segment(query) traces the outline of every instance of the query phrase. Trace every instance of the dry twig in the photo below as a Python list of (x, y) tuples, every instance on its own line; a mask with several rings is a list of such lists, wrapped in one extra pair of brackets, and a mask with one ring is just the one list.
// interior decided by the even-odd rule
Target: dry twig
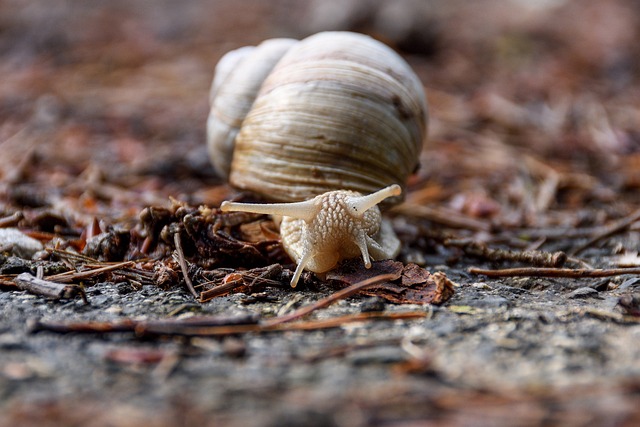
[(535, 250), (515, 251), (489, 248), (484, 244), (479, 242), (467, 240), (445, 240), (444, 246), (454, 246), (460, 248), (468, 255), (488, 260), (494, 262), (520, 262), (542, 267), (562, 267), (567, 260), (567, 255), (561, 251), (553, 253)]
[(575, 255), (588, 248), (602, 239), (609, 237), (630, 227), (634, 223), (640, 219), (640, 208), (629, 215), (609, 225), (603, 227), (596, 230), (595, 234), (586, 242), (571, 251), (571, 255)]
[(188, 290), (194, 298), (198, 299), (198, 295), (189, 276), (186, 262), (182, 248), (180, 233), (176, 232), (174, 235), (174, 240), (179, 264), (182, 271), (186, 286)]
[(134, 332), (138, 337), (149, 336), (225, 336), (246, 333), (262, 333), (266, 332), (314, 330), (340, 327), (347, 323), (358, 322), (370, 320), (395, 320), (419, 318), (425, 317), (427, 313), (420, 311), (397, 313), (383, 313), (377, 312), (361, 313), (320, 320), (287, 324), (273, 324), (257, 323), (254, 317), (241, 316), (237, 318), (221, 317), (212, 317), (179, 321), (138, 321), (131, 319), (115, 322), (71, 322), (37, 321), (31, 325), (31, 332), (46, 331), (60, 333), (111, 333)]
[(24, 216), (23, 212), (19, 211), (17, 211), (10, 215), (2, 218), (0, 218), (0, 228), (15, 226), (18, 222), (24, 218)]
[(314, 303), (299, 309), (290, 314), (278, 317), (265, 322), (265, 325), (272, 326), (277, 325), (301, 318), (316, 310), (330, 305), (337, 301), (348, 297), (367, 287), (384, 281), (397, 279), (397, 276), (393, 274), (384, 274), (363, 280)]
[(490, 222), (467, 216), (450, 209), (441, 208), (436, 208), (409, 203), (405, 203), (392, 209), (392, 212), (413, 217), (423, 218), (436, 223), (444, 225), (448, 227), (466, 229), (476, 231), (483, 231), (488, 232), (492, 230), (493, 226)]
[(57, 283), (52, 281), (40, 279), (28, 273), (22, 273), (15, 278), (15, 283), (18, 288), (22, 290), (25, 290), (31, 293), (53, 299), (72, 299), (79, 295), (80, 295), (84, 302), (88, 303), (85, 292), (81, 286)]
[[(279, 281), (270, 279), (282, 272), (282, 266), (279, 264), (274, 264), (265, 268), (258, 268), (242, 272), (234, 272), (226, 274), (223, 278), (221, 284), (216, 286), (211, 289), (205, 290), (200, 293), (199, 301), (202, 303), (206, 302), (214, 298), (228, 293), (235, 289), (239, 288), (243, 286), (247, 286), (251, 289), (258, 285), (268, 285), (277, 286), (283, 284)], [(245, 279), (251, 279), (250, 283), (246, 283)]]
[[(115, 264), (101, 263), (97, 264), (97, 268), (90, 268), (89, 270), (80, 272), (76, 271), (70, 271), (46, 277), (46, 279), (53, 282), (62, 283), (70, 283), (75, 281), (79, 281), (98, 276), (104, 273), (120, 270), (134, 265), (134, 261), (123, 261), (125, 262), (113, 263)], [(88, 268), (88, 265), (84, 266)]]
[(471, 267), (468, 271), (473, 274), (478, 274), (493, 277), (554, 277), (577, 278), (587, 278), (608, 277), (620, 275), (631, 274), (637, 275), (640, 274), (640, 268), (626, 268), (604, 269), (568, 269), (528, 267), (520, 268), (500, 269), (494, 270)]

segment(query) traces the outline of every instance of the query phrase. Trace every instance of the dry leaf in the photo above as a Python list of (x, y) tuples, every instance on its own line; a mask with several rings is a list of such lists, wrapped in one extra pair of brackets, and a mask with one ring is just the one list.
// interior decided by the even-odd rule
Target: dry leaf
[(338, 281), (351, 285), (365, 279), (382, 274), (393, 274), (397, 276), (395, 279), (374, 285), (360, 292), (360, 294), (380, 297), (391, 302), (401, 304), (441, 304), (447, 301), (454, 293), (454, 284), (441, 272), (433, 274), (415, 264), (409, 264), (405, 266), (400, 262), (391, 260), (373, 262), (371, 269), (366, 269), (359, 258), (342, 263), (336, 270), (327, 274), (327, 279)]

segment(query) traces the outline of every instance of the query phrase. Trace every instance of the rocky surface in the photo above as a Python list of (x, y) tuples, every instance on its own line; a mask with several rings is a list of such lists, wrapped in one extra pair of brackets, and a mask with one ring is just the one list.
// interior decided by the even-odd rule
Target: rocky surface
[[(610, 290), (600, 291), (565, 280), (470, 280), (462, 278), (454, 298), (444, 307), (386, 305), (387, 312), (417, 310), (427, 313), (423, 319), (395, 321), (364, 321), (326, 330), (242, 334), (220, 338), (211, 337), (138, 339), (131, 333), (93, 334), (31, 332), (33, 321), (112, 321), (124, 318), (147, 319), (201, 315), (238, 315), (252, 312), (265, 317), (320, 299), (322, 292), (270, 290), (275, 302), (245, 304), (245, 294), (237, 294), (196, 305), (186, 291), (163, 291), (149, 285), (136, 292), (125, 284), (99, 283), (88, 290), (89, 306), (80, 301), (49, 301), (20, 291), (0, 292), (2, 365), (0, 385), (5, 422), (93, 425), (134, 425), (142, 420), (150, 425), (202, 424), (207, 425), (396, 425), (426, 418), (438, 423), (473, 423), (476, 416), (489, 425), (532, 425), (564, 419), (572, 424), (621, 422), (617, 425), (631, 425), (637, 420), (640, 322), (623, 316), (617, 304), (620, 295), (638, 290), (638, 284), (620, 277), (609, 282)], [(319, 319), (363, 311), (370, 299), (354, 296), (316, 314)], [(512, 419), (512, 411), (518, 411), (518, 418)]]

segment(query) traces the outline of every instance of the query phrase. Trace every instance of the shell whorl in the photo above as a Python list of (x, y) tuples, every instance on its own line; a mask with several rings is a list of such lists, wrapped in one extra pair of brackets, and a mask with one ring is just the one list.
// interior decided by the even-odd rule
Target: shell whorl
[(265, 41), (258, 46), (247, 46), (229, 52), (223, 56), (216, 66), (210, 93), (210, 102), (211, 108), (207, 123), (207, 140), (210, 157), (214, 166), (220, 175), (228, 179), (236, 137), (241, 126), (255, 99), (262, 84), (275, 65), (291, 46), (298, 41), (291, 39), (271, 39)]
[[(407, 63), (389, 47), (365, 35), (345, 32), (323, 32), (297, 42), (280, 43), (279, 58), (270, 54), (271, 62), (258, 73), (252, 73), (248, 84), (241, 80), (241, 74), (249, 73), (244, 69), (258, 63), (254, 56), (265, 43), (233, 60), (232, 70), (212, 92), (212, 109), (208, 123), (209, 147), (214, 165), (220, 172), (230, 165), (229, 182), (236, 188), (252, 191), (274, 201), (292, 201), (303, 200), (328, 191), (343, 189), (353, 190), (366, 194), (392, 184), (406, 185), (407, 178), (416, 168), (426, 131), (427, 106), (422, 85)], [(238, 129), (237, 134), (232, 130), (222, 139), (217, 123), (222, 117), (227, 128)], [(232, 88), (232, 84), (255, 90), (255, 95)], [(227, 100), (240, 93), (242, 100)], [(258, 83), (257, 74), (265, 80)]]

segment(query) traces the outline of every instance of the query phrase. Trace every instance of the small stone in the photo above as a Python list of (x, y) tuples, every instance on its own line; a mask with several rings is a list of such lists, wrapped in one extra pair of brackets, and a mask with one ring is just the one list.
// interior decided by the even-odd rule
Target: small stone
[(494, 289), (493, 288), (487, 284), (483, 282), (475, 282), (477, 283), (472, 283), (471, 286), (476, 289), (482, 290), (486, 290), (490, 291)]
[(437, 336), (444, 337), (453, 334), (459, 330), (461, 321), (457, 315), (450, 313), (443, 313), (428, 323), (428, 328)]
[(625, 290), (632, 289), (636, 287), (640, 287), (640, 278), (636, 277), (634, 277), (624, 281), (618, 288), (620, 290)]
[(36, 252), (43, 250), (43, 246), (39, 241), (28, 236), (15, 228), (0, 228), (0, 247), (9, 247), (12, 253), (22, 258), (31, 259)]
[(4, 333), (0, 335), (0, 349), (5, 350), (11, 350), (22, 349), (27, 348), (27, 344), (18, 334), (12, 333)]
[(15, 256), (10, 256), (4, 260), (4, 261), (0, 266), (0, 274), (18, 274), (26, 272), (31, 272), (31, 263), (25, 259)]
[(118, 282), (120, 283), (116, 283), (116, 288), (119, 295), (125, 295), (135, 291), (134, 287), (130, 284), (127, 282)]
[(385, 302), (382, 298), (376, 297), (371, 297), (366, 300), (362, 303), (360, 307), (360, 311), (364, 313), (367, 312), (381, 312), (385, 310), (386, 306)]
[(380, 347), (358, 350), (351, 353), (348, 358), (352, 364), (360, 366), (360, 365), (375, 364), (386, 364), (403, 362), (407, 359), (407, 355), (405, 351), (398, 347), (391, 347), (388, 346), (384, 347)]
[(640, 294), (631, 295), (633, 294), (627, 294), (629, 295), (624, 295), (618, 299), (618, 305), (622, 307), (626, 314), (633, 316), (640, 317)]
[(504, 297), (495, 295), (485, 295), (477, 297), (468, 299), (461, 302), (461, 305), (466, 305), (477, 308), (485, 308), (489, 309), (503, 307), (509, 307), (510, 303), (510, 300)]
[(119, 306), (115, 305), (114, 305), (105, 309), (104, 311), (109, 314), (114, 314), (118, 315), (122, 313), (123, 312), (123, 308)]
[(588, 287), (582, 287), (573, 291), (567, 295), (568, 298), (575, 299), (600, 298), (598, 291), (592, 288)]

